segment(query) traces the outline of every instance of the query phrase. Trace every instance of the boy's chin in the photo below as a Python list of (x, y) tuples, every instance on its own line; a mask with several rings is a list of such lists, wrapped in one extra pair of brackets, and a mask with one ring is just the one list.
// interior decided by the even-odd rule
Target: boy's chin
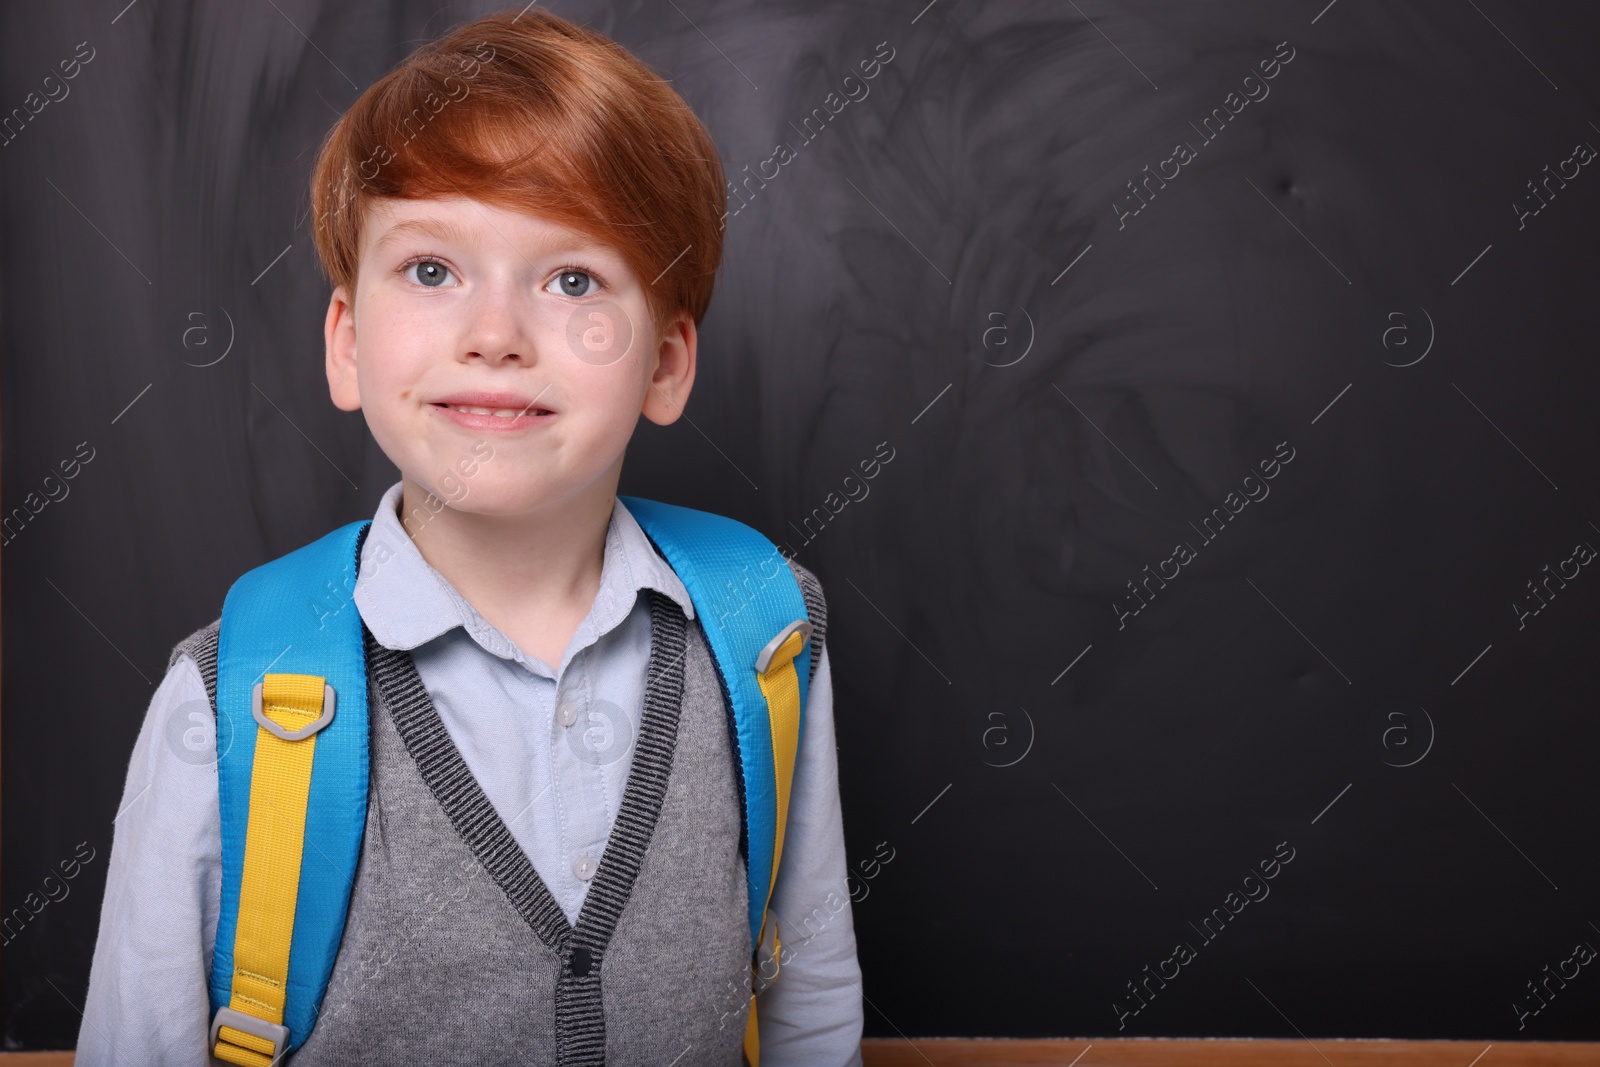
[(545, 484), (495, 484), (470, 482), (463, 485), (422, 487), (424, 495), (430, 493), (460, 515), (508, 518), (534, 515), (569, 506), (578, 494), (569, 487)]

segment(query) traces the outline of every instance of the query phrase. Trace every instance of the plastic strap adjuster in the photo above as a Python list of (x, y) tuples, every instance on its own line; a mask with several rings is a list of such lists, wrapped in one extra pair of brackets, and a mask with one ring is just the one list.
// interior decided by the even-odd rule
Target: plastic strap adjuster
[(297, 741), (315, 734), (331, 723), (335, 713), (335, 693), (332, 686), (325, 683), (322, 713), (318, 718), (295, 730), (291, 731), (274, 721), (265, 714), (263, 707), (264, 682), (257, 682), (252, 693), (252, 715), (261, 726), (276, 736), (287, 741)]
[(807, 620), (797, 620), (785, 626), (757, 655), (755, 667), (758, 674), (766, 674), (774, 658), (794, 632), (803, 634), (800, 648), (796, 653), (803, 649), (812, 636), (814, 626)]
[[(271, 1043), (272, 1053), (261, 1053), (256, 1050), (229, 1042), (234, 1048), (245, 1049), (258, 1055), (269, 1055), (271, 1067), (277, 1067), (286, 1053), (291, 1034), (287, 1026), (273, 1023), (225, 1005), (219, 1008), (210, 1028), (210, 1047), (214, 1055), (217, 1054), (221, 1028), (225, 1026)], [(227, 1062), (241, 1062), (230, 1058)]]

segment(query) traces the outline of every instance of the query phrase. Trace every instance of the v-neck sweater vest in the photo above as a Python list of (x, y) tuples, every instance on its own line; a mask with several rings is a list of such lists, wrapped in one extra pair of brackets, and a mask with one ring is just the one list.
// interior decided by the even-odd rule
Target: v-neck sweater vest
[[(574, 928), (465, 764), (428, 697), (409, 653), (382, 648), (366, 630), (371, 744), (368, 814), (345, 930), (316, 1025), (303, 1046), (284, 1062), (292, 1067), (359, 1064), (687, 1064), (740, 1066), (750, 997), (752, 948), (747, 918), (746, 862), (740, 851), (742, 803), (730, 713), (700, 624), (659, 591), (648, 590), (652, 635), (644, 709), (623, 800)], [(217, 622), (181, 643), (172, 655), (193, 655), (215, 706)], [(826, 611), (814, 575), (792, 562), (814, 624), (813, 671), (822, 646)]]

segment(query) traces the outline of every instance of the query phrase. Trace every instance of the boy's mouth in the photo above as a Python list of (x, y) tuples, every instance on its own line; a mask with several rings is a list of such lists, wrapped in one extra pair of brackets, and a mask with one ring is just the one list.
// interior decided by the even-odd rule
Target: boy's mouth
[(475, 415), (489, 415), (502, 418), (512, 418), (523, 414), (538, 415), (547, 415), (555, 413), (548, 409), (536, 407), (523, 409), (515, 408), (502, 408), (492, 409), (487, 407), (460, 405), (442, 403), (435, 406)]
[(429, 405), (454, 423), (476, 429), (499, 430), (512, 430), (546, 423), (552, 420), (556, 412), (538, 399), (503, 393), (462, 393), (433, 402)]

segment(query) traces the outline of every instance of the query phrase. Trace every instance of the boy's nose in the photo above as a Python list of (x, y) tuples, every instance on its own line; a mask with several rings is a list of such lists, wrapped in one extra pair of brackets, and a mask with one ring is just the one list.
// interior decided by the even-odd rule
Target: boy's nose
[(468, 359), (479, 359), (488, 364), (513, 363), (519, 363), (524, 361), (524, 356), (518, 351), (504, 350), (500, 348), (486, 348), (481, 351), (470, 351), (466, 353)]
[(511, 294), (482, 292), (468, 312), (471, 316), (467, 334), (462, 340), (462, 356), (466, 361), (480, 360), (486, 364), (495, 365), (509, 362), (529, 364), (535, 361), (537, 352), (525, 322)]
[(476, 330), (464, 340), (461, 358), (464, 362), (481, 362), (490, 366), (505, 364), (533, 365), (537, 360), (538, 351), (532, 339), (523, 332), (516, 330), (491, 329), (487, 330)]

